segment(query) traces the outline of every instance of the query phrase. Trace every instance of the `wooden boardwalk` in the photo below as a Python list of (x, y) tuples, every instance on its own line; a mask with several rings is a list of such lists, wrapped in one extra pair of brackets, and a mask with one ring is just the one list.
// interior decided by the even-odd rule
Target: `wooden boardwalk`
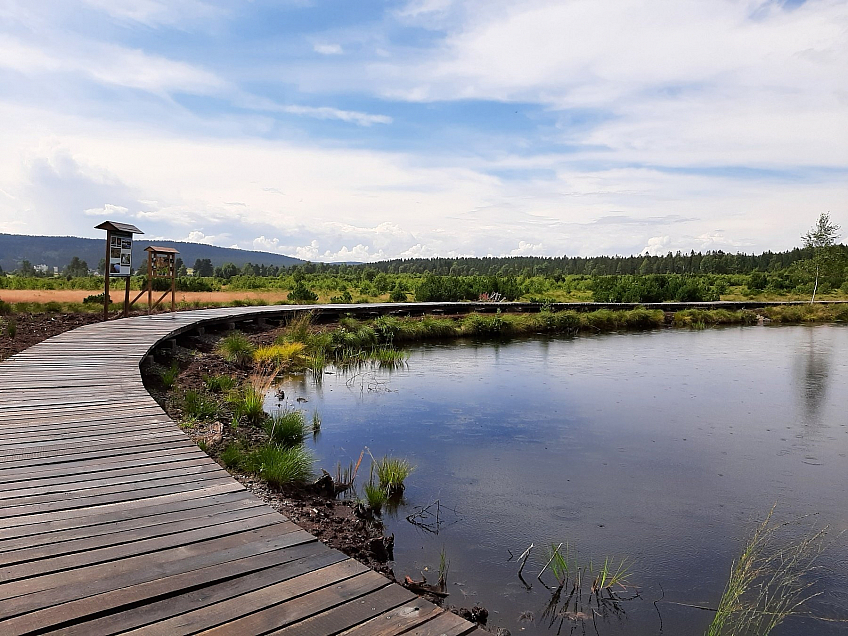
[(162, 340), (204, 324), (278, 316), (297, 307), (281, 307), (217, 309), (131, 318), (87, 326), (56, 336), (0, 363), (0, 634), (178, 634), (349, 634), (353, 636), (402, 634), (459, 636), (476, 630), (471, 624), (424, 601), (361, 564), (328, 547), (250, 494), (185, 436), (143, 388), (138, 364)]

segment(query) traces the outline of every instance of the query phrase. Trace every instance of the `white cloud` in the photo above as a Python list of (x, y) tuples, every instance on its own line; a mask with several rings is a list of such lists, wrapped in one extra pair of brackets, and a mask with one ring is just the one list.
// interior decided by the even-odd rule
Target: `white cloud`
[(341, 45), (337, 44), (315, 44), (313, 48), (318, 53), (325, 55), (339, 55), (343, 53), (343, 49)]
[(668, 251), (668, 247), (671, 242), (671, 238), (668, 236), (657, 236), (649, 238), (647, 245), (640, 253), (643, 253), (651, 255), (660, 255), (665, 253)]
[(115, 219), (126, 218), (129, 212), (128, 208), (123, 206), (110, 204), (106, 203), (103, 207), (86, 209), (83, 213), (88, 216), (92, 216), (101, 217), (108, 220)]
[(320, 119), (337, 119), (342, 121), (354, 123), (363, 126), (370, 126), (374, 124), (388, 124), (392, 123), (392, 118), (384, 115), (375, 115), (353, 111), (344, 110), (328, 107), (312, 107), (293, 105), (280, 107), (283, 111), (291, 114), (308, 116)]

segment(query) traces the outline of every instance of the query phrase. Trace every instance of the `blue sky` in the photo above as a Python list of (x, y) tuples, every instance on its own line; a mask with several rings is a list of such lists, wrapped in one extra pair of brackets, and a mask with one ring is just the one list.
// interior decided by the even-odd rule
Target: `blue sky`
[(216, 2), (201, 0), (99, 0), (23, 2), (4, 0), (0, 13), (0, 232), (99, 236), (93, 226), (105, 219), (133, 222), (152, 237), (279, 252), (313, 260), (373, 260), (398, 257), (470, 255), (586, 255), (718, 249), (749, 252), (793, 247), (822, 211), (848, 226), (848, 1), (677, 0), (673, 2), (581, 0), (473, 0)]

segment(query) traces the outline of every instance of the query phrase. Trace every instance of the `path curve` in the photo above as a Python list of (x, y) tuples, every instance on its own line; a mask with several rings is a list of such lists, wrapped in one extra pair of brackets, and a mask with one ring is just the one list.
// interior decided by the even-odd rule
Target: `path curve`
[[(400, 586), (322, 543), (253, 496), (186, 437), (143, 387), (139, 364), (161, 342), (202, 326), (248, 320), (280, 318), (289, 312), (316, 307), (277, 306), (215, 309), (136, 317), (86, 326), (55, 336), (0, 363), (0, 631), (3, 635), (49, 633), (89, 635), (125, 633), (140, 634), (349, 634), (353, 636), (405, 634), (466, 634), (477, 630), (473, 625), (418, 598)], [(316, 310), (327, 314), (476, 309), (477, 303), (350, 306), (322, 306)]]

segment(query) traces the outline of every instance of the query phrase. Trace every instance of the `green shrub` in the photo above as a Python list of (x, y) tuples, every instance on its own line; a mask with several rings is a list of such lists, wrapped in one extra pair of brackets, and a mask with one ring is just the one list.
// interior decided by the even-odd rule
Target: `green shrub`
[(4, 301), (0, 300), (0, 315), (8, 315), (12, 313), (12, 308), (10, 304)]
[(298, 281), (295, 286), (287, 295), (287, 299), (291, 301), (302, 302), (316, 302), (318, 299), (318, 295), (316, 294), (307, 287), (303, 281)]

